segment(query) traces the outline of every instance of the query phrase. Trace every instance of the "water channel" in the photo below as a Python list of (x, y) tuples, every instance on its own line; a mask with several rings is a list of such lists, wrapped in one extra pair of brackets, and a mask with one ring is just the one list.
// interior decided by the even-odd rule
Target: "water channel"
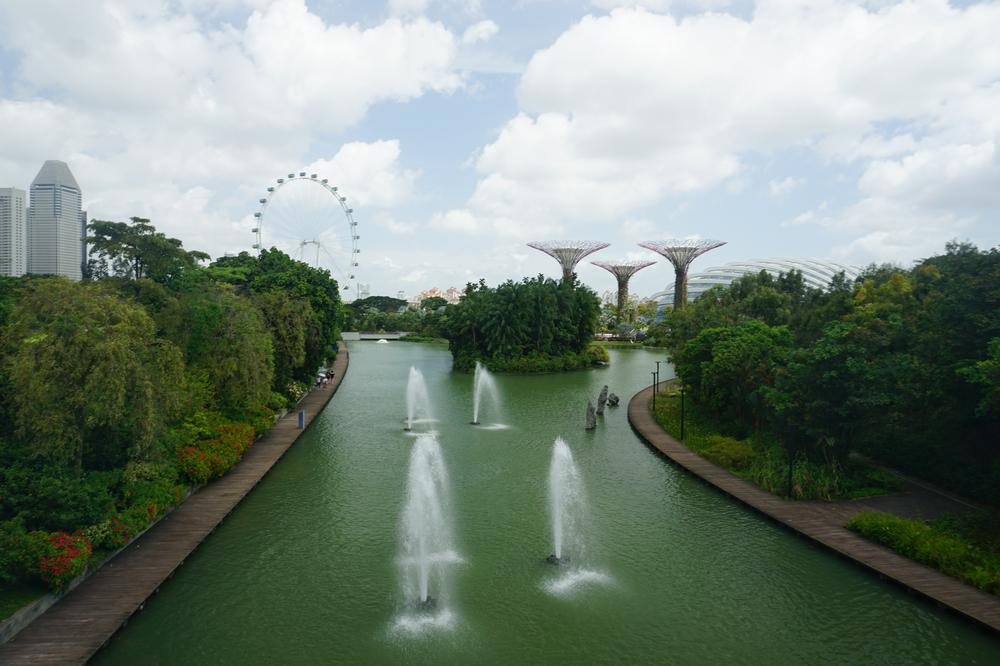
[[(95, 659), (96, 664), (225, 664), (422, 663), (431, 664), (732, 663), (789, 664), (816, 663), (1000, 663), (1000, 640), (787, 532), (676, 469), (644, 446), (627, 425), (626, 402), (649, 378), (658, 355), (648, 350), (611, 350), (611, 367), (592, 371), (536, 376), (495, 376), (501, 411), (480, 418), (510, 427), (472, 427), (473, 376), (451, 372), (449, 352), (434, 344), (352, 342), (350, 371), (325, 412), (249, 496)], [(451, 493), (454, 547), (447, 621), (425, 624), (400, 621), (414, 613), (400, 587), (399, 536), (413, 436), (405, 431), (407, 378), (411, 365), (423, 374)], [(561, 435), (568, 444), (587, 494), (588, 576), (570, 578), (543, 559), (552, 552), (548, 486), (554, 440)], [(595, 432), (583, 431), (585, 406), (606, 384), (623, 399), (620, 407), (607, 409)]]

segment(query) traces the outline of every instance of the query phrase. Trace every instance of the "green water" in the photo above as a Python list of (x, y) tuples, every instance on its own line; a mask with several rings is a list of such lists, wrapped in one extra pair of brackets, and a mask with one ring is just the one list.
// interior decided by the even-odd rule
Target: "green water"
[[(1000, 663), (1000, 641), (758, 517), (670, 465), (645, 447), (628, 427), (625, 403), (650, 377), (657, 355), (646, 350), (611, 350), (612, 366), (600, 370), (533, 377), (497, 376), (507, 430), (484, 430), (471, 427), (472, 376), (450, 373), (450, 356), (443, 347), (408, 343), (352, 343), (350, 372), (326, 411), (249, 496), (95, 659), (98, 664), (356, 664), (379, 663), (478, 664), (703, 663), (709, 664)], [(410, 634), (396, 627), (405, 606), (397, 576), (398, 529), (412, 438), (403, 433), (405, 382), (411, 364), (426, 376), (454, 501), (456, 541), (463, 563), (452, 568), (453, 625)], [(557, 594), (547, 589), (561, 569), (541, 562), (551, 551), (546, 489), (553, 439), (561, 434), (571, 447), (589, 496), (591, 567), (607, 577)], [(585, 403), (605, 384), (624, 399), (590, 434), (583, 429)]]

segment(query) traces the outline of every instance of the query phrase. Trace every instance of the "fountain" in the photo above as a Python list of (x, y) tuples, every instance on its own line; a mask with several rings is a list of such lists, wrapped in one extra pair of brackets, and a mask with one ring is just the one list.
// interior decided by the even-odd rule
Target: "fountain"
[[(433, 434), (420, 434), (411, 453), (406, 492), (406, 501), (401, 518), (400, 553), (401, 583), (404, 596), (419, 611), (431, 611), (442, 605), (447, 595), (447, 566), (459, 562), (453, 543), (447, 475), (440, 446)], [(432, 587), (436, 596), (431, 596)]]
[(500, 412), (500, 402), (494, 378), (487, 368), (477, 361), (475, 366), (474, 383), (474, 399), (472, 425), (480, 425), (479, 417), (482, 398), (484, 393), (489, 394), (494, 410), (494, 417)]
[(407, 418), (404, 430), (411, 431), (415, 423), (433, 420), (430, 413), (430, 403), (426, 384), (421, 372), (411, 365), (406, 392)]
[(549, 494), (550, 516), (552, 524), (553, 552), (546, 560), (549, 564), (560, 565), (569, 563), (571, 554), (578, 559), (582, 553), (584, 543), (582, 531), (586, 508), (583, 485), (578, 469), (575, 464), (569, 447), (562, 438), (557, 438), (554, 444), (549, 474)]

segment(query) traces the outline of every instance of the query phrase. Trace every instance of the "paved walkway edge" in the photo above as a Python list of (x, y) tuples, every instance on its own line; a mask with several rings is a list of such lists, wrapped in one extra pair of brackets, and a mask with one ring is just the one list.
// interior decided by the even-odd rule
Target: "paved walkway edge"
[[(11, 666), (23, 664), (84, 664), (111, 638), (162, 584), (258, 483), (322, 411), (338, 389), (349, 365), (349, 352), (342, 341), (332, 369), (333, 381), (324, 388), (314, 388), (287, 414), (249, 448), (241, 461), (223, 476), (203, 486), (122, 551), (7, 642), (0, 646), (0, 664)], [(299, 409), (305, 412), (305, 428), (300, 430), (297, 423)]]
[(843, 527), (843, 519), (832, 512), (824, 511), (821, 503), (785, 500), (761, 489), (696, 454), (663, 430), (653, 417), (650, 407), (652, 386), (634, 395), (628, 404), (628, 419), (633, 429), (645, 443), (671, 461), (710, 485), (778, 523), (906, 588), (995, 632), (1000, 632), (1000, 599), (974, 588), (933, 569), (895, 553)]

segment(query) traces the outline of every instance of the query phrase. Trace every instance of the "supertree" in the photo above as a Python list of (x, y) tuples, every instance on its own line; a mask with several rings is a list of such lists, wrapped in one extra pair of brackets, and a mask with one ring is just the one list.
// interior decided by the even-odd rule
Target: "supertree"
[(529, 242), (528, 246), (546, 253), (558, 261), (563, 271), (563, 278), (567, 279), (573, 276), (576, 265), (586, 256), (604, 248), (608, 247), (608, 243), (596, 241), (569, 241), (559, 240), (557, 241), (547, 241)]
[(648, 241), (640, 242), (639, 246), (655, 251), (669, 260), (674, 267), (675, 275), (674, 301), (673, 306), (675, 310), (682, 308), (687, 304), (687, 271), (694, 259), (711, 250), (724, 245), (725, 241), (705, 239), (670, 239), (660, 241)]
[(628, 288), (631, 277), (638, 271), (655, 263), (651, 260), (622, 260), (618, 261), (592, 261), (591, 263), (605, 269), (614, 275), (617, 281), (618, 289), (617, 298), (616, 323), (620, 323), (628, 300)]

